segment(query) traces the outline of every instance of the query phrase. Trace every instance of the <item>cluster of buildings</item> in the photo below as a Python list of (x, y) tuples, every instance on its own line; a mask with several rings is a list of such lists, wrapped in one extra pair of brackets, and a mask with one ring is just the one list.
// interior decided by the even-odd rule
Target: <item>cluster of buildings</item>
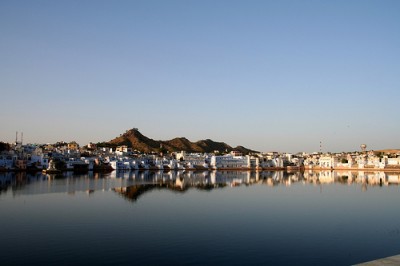
[(346, 170), (350, 169), (359, 170), (400, 170), (400, 154), (390, 154), (392, 155), (377, 154), (372, 151), (367, 152), (361, 152), (341, 154), (316, 154), (310, 155), (304, 158), (303, 164), (305, 169), (316, 170), (323, 169)]
[(212, 169), (216, 170), (221, 169), (255, 169), (260, 170), (264, 168), (275, 169), (284, 169), (284, 159), (276, 153), (269, 156), (260, 157), (256, 155), (243, 155), (235, 151), (222, 155), (216, 155), (212, 153), (187, 153), (184, 151), (163, 155), (155, 153), (148, 154), (144, 154), (134, 151), (126, 146), (119, 146), (115, 148), (98, 148), (95, 144), (91, 143), (86, 146), (81, 148), (76, 142), (60, 142), (55, 144), (37, 145), (30, 144), (24, 145), (18, 142), (11, 145), (11, 149), (0, 152), (0, 170), (7, 171), (62, 170), (88, 171), (129, 170), (205, 170)]
[(143, 154), (124, 145), (114, 148), (98, 147), (93, 142), (81, 148), (77, 142), (59, 142), (54, 144), (38, 145), (28, 144), (23, 146), (22, 141), (16, 141), (9, 149), (0, 152), (0, 171), (35, 171), (39, 170), (50, 171), (63, 171), (67, 170), (80, 171), (142, 170), (275, 170), (362, 170), (366, 169), (373, 170), (400, 170), (400, 154), (378, 154), (372, 151), (368, 152), (364, 150), (360, 152), (331, 154), (315, 153), (309, 154), (303, 153), (299, 154), (281, 153), (273, 152), (244, 155), (237, 151), (233, 151), (222, 155), (215, 153), (188, 153), (184, 151), (166, 154)]

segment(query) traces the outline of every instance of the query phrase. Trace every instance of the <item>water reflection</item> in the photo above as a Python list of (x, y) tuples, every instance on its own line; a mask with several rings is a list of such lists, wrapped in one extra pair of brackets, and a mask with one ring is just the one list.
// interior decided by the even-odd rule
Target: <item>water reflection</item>
[(398, 185), (400, 182), (400, 173), (394, 172), (389, 172), (377, 171), (373, 172), (355, 171), (323, 171), (315, 172), (309, 171), (311, 172), (305, 172), (303, 175), (306, 180), (311, 183), (323, 184), (338, 183), (342, 183), (353, 184), (351, 183), (365, 184), (371, 186), (380, 185), (378, 186), (387, 185)]
[(167, 172), (159, 171), (135, 171), (119, 172), (115, 171), (110, 173), (99, 173), (77, 174), (70, 172), (54, 175), (38, 173), (34, 174), (21, 172), (17, 173), (10, 172), (0, 173), (0, 194), (10, 190), (14, 195), (23, 194), (68, 193), (72, 194), (78, 191), (84, 191), (91, 193), (98, 191), (112, 190), (132, 200), (136, 200), (142, 194), (155, 188), (183, 192), (191, 188), (203, 190), (211, 190), (217, 188), (243, 186), (249, 186), (255, 184), (264, 184), (270, 186), (288, 186), (297, 183), (321, 185), (338, 183), (346, 185), (361, 184), (364, 191), (370, 186), (377, 186), (398, 185), (400, 181), (400, 173), (378, 171), (374, 172), (352, 171), (314, 171), (298, 172), (270, 171), (253, 172), (249, 171), (171, 171)]
[[(398, 188), (400, 173), (327, 171), (313, 172), (259, 172), (237, 171), (217, 172), (213, 171), (195, 172), (147, 172), (130, 172), (94, 173), (79, 175), (68, 173), (53, 175), (17, 173), (0, 173), (0, 194), (2, 239), (0, 247), (4, 255), (2, 261), (4, 265), (69, 265), (92, 264), (127, 265), (133, 262), (138, 265), (170, 265), (181, 264), (204, 265), (241, 265), (246, 264), (269, 265), (348, 265), (399, 253), (399, 227), (400, 215), (396, 207), (400, 196)], [(29, 251), (21, 256), (21, 250)]]

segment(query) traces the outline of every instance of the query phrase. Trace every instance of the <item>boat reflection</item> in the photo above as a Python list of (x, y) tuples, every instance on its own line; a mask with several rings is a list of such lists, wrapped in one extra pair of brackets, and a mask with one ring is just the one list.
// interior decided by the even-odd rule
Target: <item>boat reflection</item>
[(97, 191), (114, 191), (131, 200), (135, 200), (145, 192), (157, 188), (180, 192), (184, 192), (191, 188), (202, 190), (209, 190), (227, 187), (250, 186), (256, 184), (271, 186), (290, 186), (297, 183), (316, 185), (342, 184), (344, 185), (361, 184), (363, 191), (369, 186), (377, 186), (400, 185), (400, 173), (378, 171), (374, 172), (350, 171), (311, 171), (301, 172), (267, 171), (254, 172), (250, 171), (134, 171), (119, 172), (115, 171), (110, 173), (101, 173), (75, 174), (70, 172), (54, 175), (39, 173), (33, 174), (22, 172), (6, 172), (0, 173), (0, 194), (9, 192), (15, 195), (56, 193), (74, 194), (76, 192), (87, 192), (91, 194)]

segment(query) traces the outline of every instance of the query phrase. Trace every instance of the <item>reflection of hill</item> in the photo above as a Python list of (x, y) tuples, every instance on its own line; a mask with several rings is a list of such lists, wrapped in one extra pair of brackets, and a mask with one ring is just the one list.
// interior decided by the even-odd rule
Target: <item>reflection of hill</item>
[(125, 187), (115, 188), (112, 190), (120, 194), (127, 199), (133, 201), (137, 201), (139, 197), (148, 192), (155, 190), (168, 190), (176, 192), (182, 192), (182, 193), (186, 192), (188, 188), (184, 188), (182, 189), (178, 187), (171, 186), (170, 184), (146, 184), (142, 185), (136, 185)]
[(178, 186), (175, 186), (171, 183), (165, 184), (150, 184), (136, 185), (125, 187), (114, 188), (113, 190), (121, 195), (127, 199), (132, 201), (136, 201), (144, 194), (151, 191), (156, 190), (168, 190), (172, 192), (183, 193), (187, 192), (191, 187), (204, 191), (210, 191), (216, 188), (222, 188), (226, 186), (226, 184), (215, 184), (217, 185), (209, 184), (199, 184), (192, 186), (186, 186), (182, 187)]
[(151, 191), (157, 187), (159, 187), (155, 185), (138, 185), (134, 186), (124, 187), (119, 188), (115, 188), (112, 190), (120, 194), (126, 198), (130, 200), (135, 201), (143, 194), (149, 191)]
[(228, 185), (224, 184), (220, 183), (222, 184), (201, 184), (194, 186), (199, 190), (210, 191), (217, 188), (222, 188), (227, 186)]

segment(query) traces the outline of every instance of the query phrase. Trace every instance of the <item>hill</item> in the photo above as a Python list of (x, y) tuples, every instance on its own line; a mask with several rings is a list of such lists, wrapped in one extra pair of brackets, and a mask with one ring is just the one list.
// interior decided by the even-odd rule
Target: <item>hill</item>
[(216, 151), (223, 152), (235, 150), (239, 151), (245, 154), (257, 152), (246, 148), (242, 146), (238, 146), (234, 148), (223, 142), (216, 142), (210, 139), (202, 140), (195, 142), (190, 142), (187, 138), (183, 137), (175, 138), (171, 140), (164, 141), (158, 140), (154, 140), (143, 135), (138, 130), (134, 128), (126, 131), (125, 133), (105, 143), (110, 146), (114, 146), (125, 145), (139, 151), (148, 153), (153, 152), (167, 151), (172, 152), (181, 151), (203, 153), (210, 153)]

